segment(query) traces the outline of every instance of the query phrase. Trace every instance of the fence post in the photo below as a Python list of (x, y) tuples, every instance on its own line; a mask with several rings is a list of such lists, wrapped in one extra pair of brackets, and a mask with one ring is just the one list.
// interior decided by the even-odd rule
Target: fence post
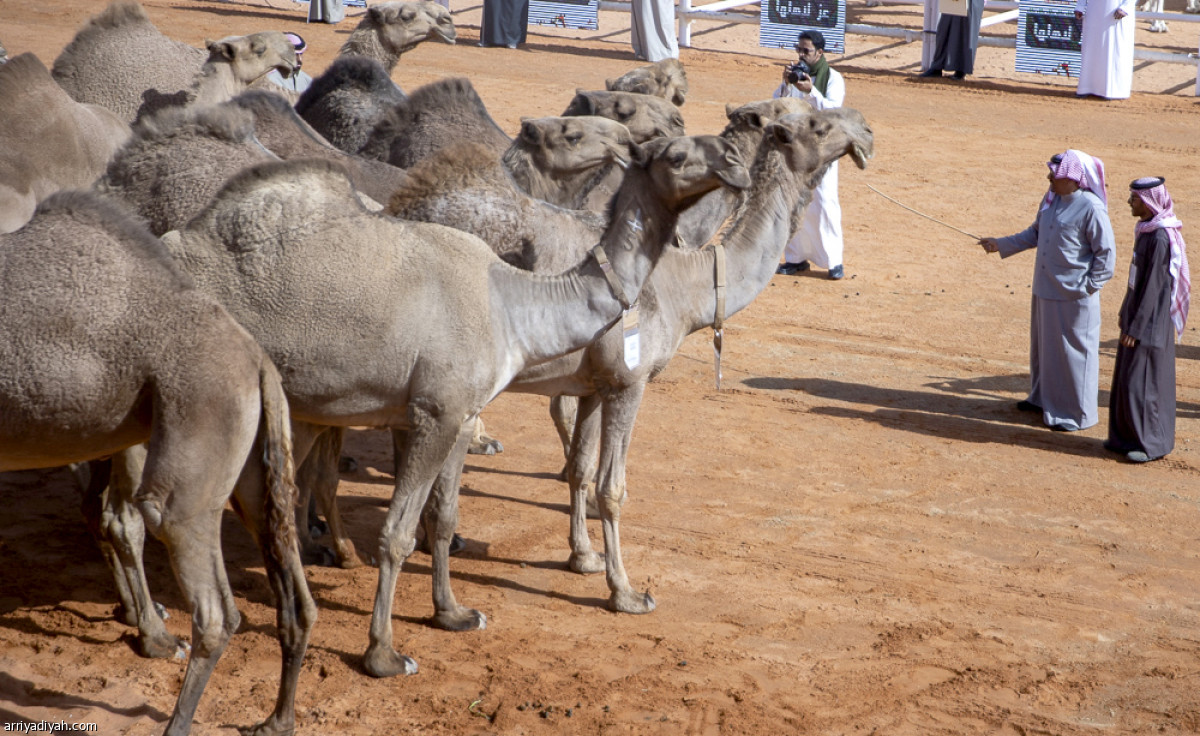
[(692, 21), (690, 14), (692, 7), (691, 0), (679, 0), (679, 13), (677, 13), (679, 26), (678, 31), (678, 43), (679, 47), (684, 48), (690, 47), (690, 29)]
[(921, 71), (925, 71), (930, 68), (936, 49), (936, 33), (940, 15), (938, 0), (924, 0)]

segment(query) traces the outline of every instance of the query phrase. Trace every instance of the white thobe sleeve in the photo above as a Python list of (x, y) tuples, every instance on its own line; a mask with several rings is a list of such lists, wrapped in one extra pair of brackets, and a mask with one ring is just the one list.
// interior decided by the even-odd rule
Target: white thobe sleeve
[(810, 93), (805, 96), (815, 109), (819, 110), (842, 107), (845, 96), (845, 85), (844, 78), (839, 74), (831, 73), (825, 94), (823, 94), (814, 87)]

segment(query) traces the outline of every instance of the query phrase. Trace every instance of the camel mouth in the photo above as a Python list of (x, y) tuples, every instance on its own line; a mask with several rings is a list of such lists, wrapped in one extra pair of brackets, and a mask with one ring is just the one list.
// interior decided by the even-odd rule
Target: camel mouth
[(448, 32), (437, 29), (433, 32), (439, 39), (448, 44), (453, 45), (456, 43), (457, 34), (454, 30)]
[(749, 172), (745, 167), (739, 166), (717, 172), (718, 179), (725, 184), (728, 188), (739, 191), (746, 190), (751, 186), (752, 182)]
[(850, 156), (859, 169), (866, 169), (868, 160), (873, 157), (873, 152), (867, 150), (860, 144), (855, 144), (851, 145)]

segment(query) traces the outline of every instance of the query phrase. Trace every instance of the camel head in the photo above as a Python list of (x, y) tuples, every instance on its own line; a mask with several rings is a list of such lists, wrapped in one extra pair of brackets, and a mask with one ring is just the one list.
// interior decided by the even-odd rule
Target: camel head
[(763, 146), (782, 150), (789, 169), (803, 175), (809, 188), (815, 187), (829, 165), (844, 155), (850, 155), (859, 168), (865, 168), (867, 160), (873, 156), (873, 134), (862, 115), (858, 111), (848, 108), (838, 108), (832, 110), (787, 114), (769, 125), (763, 135)]
[(810, 114), (814, 111), (810, 104), (800, 98), (778, 98), (751, 102), (740, 106), (726, 105), (726, 114), (729, 121), (720, 135), (735, 144), (745, 159), (752, 160), (766, 128), (770, 123), (787, 114)]
[(633, 70), (616, 79), (606, 80), (606, 90), (611, 91), (621, 91), (653, 95), (668, 100), (678, 107), (684, 104), (688, 90), (688, 84), (685, 71), (680, 61), (674, 58), (668, 58)]
[(644, 94), (615, 91), (593, 91), (577, 90), (575, 97), (562, 115), (567, 116), (591, 115), (609, 118), (625, 125), (636, 143), (643, 143), (657, 137), (671, 137), (684, 135), (684, 122), (679, 110), (671, 103), (658, 97)]
[(523, 119), (518, 138), (513, 141), (511, 148), (518, 149), (530, 158), (537, 169), (550, 176), (576, 174), (613, 162), (625, 167), (630, 159), (631, 135), (625, 126), (610, 119), (596, 116), (566, 116)]
[(630, 168), (636, 166), (646, 169), (656, 190), (662, 193), (667, 204), (677, 211), (688, 207), (705, 194), (722, 186), (738, 191), (747, 189), (751, 183), (749, 172), (736, 148), (732, 144), (716, 135), (660, 137), (641, 145), (633, 145), (631, 149), (634, 155)]
[(294, 46), (284, 33), (276, 31), (266, 31), (243, 36), (230, 36), (217, 41), (206, 40), (206, 47), (210, 55), (204, 66), (211, 67), (221, 64), (229, 66), (236, 80), (247, 85), (276, 68), (285, 79), (300, 69), (300, 63)]
[(377, 35), (382, 46), (390, 52), (398, 56), (410, 50), (427, 39), (435, 38), (454, 45), (457, 35), (452, 16), (446, 8), (431, 0), (392, 2), (371, 6), (359, 27), (368, 27)]

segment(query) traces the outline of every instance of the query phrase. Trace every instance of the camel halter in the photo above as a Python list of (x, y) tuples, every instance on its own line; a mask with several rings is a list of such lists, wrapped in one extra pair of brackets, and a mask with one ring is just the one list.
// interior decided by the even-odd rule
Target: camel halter
[(635, 369), (640, 363), (640, 332), (638, 322), (638, 309), (636, 304), (631, 304), (618, 281), (602, 245), (598, 244), (592, 250), (592, 254), (601, 268), (614, 296), (622, 306), (623, 354), (625, 364), (631, 370)]
[(725, 315), (726, 283), (726, 263), (725, 250), (722, 244), (718, 243), (714, 245), (715, 257), (715, 277), (716, 299), (715, 315), (713, 324), (714, 332), (713, 338), (716, 390), (721, 391), (721, 355), (723, 339), (723, 323)]

